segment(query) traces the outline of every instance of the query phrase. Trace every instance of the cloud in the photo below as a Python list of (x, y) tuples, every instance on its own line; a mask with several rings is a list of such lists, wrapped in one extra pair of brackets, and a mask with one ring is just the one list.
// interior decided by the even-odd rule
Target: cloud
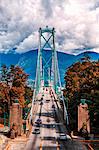
[[(30, 50), (34, 48), (37, 48), (38, 44), (38, 39), (39, 41), (38, 36), (38, 32), (35, 32), (29, 36), (28, 37), (24, 39), (25, 40), (21, 42), (19, 46), (16, 46), (16, 52), (20, 53), (27, 52), (25, 51)], [(35, 47), (32, 46), (35, 45)]]
[(44, 7), (45, 15), (46, 19), (47, 18), (52, 16), (53, 11), (51, 5), (51, 1), (43, 0), (41, 0), (42, 4), (43, 9)]
[(16, 49), (16, 52), (20, 53), (25, 52), (38, 47), (38, 31), (39, 27), (44, 27), (47, 25), (51, 27), (55, 27), (56, 33), (55, 32), (56, 44), (56, 48), (67, 53), (70, 53), (77, 54), (86, 50), (89, 48), (94, 51), (99, 52), (99, 0), (45, 0), (16, 0), (18, 1), (12, 0), (1, 0), (0, 3), (0, 51), (4, 51), (6, 52), (14, 48)]

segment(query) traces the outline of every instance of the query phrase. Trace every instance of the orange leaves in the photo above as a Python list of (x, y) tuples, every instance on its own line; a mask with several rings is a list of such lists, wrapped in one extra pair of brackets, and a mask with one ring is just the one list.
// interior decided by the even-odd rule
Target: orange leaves
[(4, 101), (8, 102), (10, 98), (9, 97), (9, 85), (8, 87), (5, 83), (1, 82), (0, 83), (0, 101), (4, 102)]
[(12, 97), (14, 98), (18, 98), (22, 95), (24, 95), (25, 91), (24, 92), (24, 87), (12, 87), (11, 89)]
[(23, 70), (23, 69), (17, 66), (14, 67), (13, 65), (10, 69), (11, 69), (11, 74), (13, 79), (12, 82), (12, 86), (11, 91), (12, 99), (15, 100), (13, 99), (18, 99), (21, 106), (24, 107), (25, 99), (24, 97), (25, 93), (25, 87), (28, 76)]
[(24, 73), (24, 71), (20, 68), (17, 66), (14, 68), (13, 69), (13, 79), (11, 91), (12, 95), (12, 98), (15, 99), (17, 98), (18, 99), (21, 106), (24, 107), (25, 99), (24, 97), (25, 93), (25, 86), (28, 75)]
[(99, 83), (99, 62), (94, 62), (86, 61), (85, 63), (85, 61), (81, 63), (79, 62), (78, 62), (71, 66), (66, 73), (65, 79), (66, 81), (66, 89), (68, 93), (68, 95), (72, 96), (76, 91), (78, 92), (79, 90), (80, 94), (82, 91), (83, 93), (86, 92), (84, 93), (89, 92), (89, 94), (91, 90), (97, 87), (98, 87)]
[(25, 96), (24, 98), (25, 93), (25, 89), (26, 83), (28, 76), (23, 70), (23, 69), (17, 66), (11, 65), (10, 68), (7, 69), (6, 65), (3, 65), (2, 68), (1, 76), (2, 82), (0, 82), (0, 100), (3, 99), (1, 100), (7, 101), (11, 100), (11, 102), (14, 102), (15, 99), (18, 99), (21, 106), (24, 106), (25, 100)]
[(20, 86), (25, 86), (25, 84), (27, 80), (28, 76), (20, 67), (17, 66), (11, 69), (13, 70), (10, 70), (14, 72), (12, 72), (13, 80), (13, 86), (19, 87)]
[[(75, 117), (75, 121), (77, 118), (76, 119), (77, 113), (77, 105), (79, 105), (81, 99), (86, 99), (88, 104), (89, 108), (91, 123), (92, 124), (93, 122), (96, 126), (99, 119), (99, 61), (97, 62), (85, 61), (84, 59), (84, 62), (78, 62), (71, 66), (66, 73), (65, 79), (66, 83), (65, 87), (67, 88), (64, 90), (64, 94), (68, 99), (68, 109), (70, 116), (71, 114), (71, 119), (70, 121), (72, 125)], [(96, 123), (94, 120), (95, 116), (96, 113), (97, 115)], [(88, 101), (89, 99), (89, 103)], [(75, 126), (74, 124), (73, 126)], [(72, 109), (73, 108), (75, 109)]]
[(18, 99), (21, 106), (24, 107), (25, 105), (25, 100), (23, 95), (20, 95), (19, 99)]

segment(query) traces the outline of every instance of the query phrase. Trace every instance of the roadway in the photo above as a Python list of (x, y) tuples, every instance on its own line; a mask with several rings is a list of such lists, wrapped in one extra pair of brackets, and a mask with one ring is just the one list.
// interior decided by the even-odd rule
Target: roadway
[[(58, 109), (56, 103), (52, 97), (50, 95), (49, 89), (46, 90), (46, 87), (43, 92), (43, 103), (44, 104), (40, 105), (41, 102), (39, 100), (39, 103), (37, 102), (39, 104), (37, 112), (35, 115), (35, 118), (33, 124), (32, 131), (29, 137), (29, 139), (27, 143), (26, 148), (25, 150), (61, 150), (59, 149), (66, 150), (87, 150), (86, 147), (81, 145), (81, 143), (76, 142), (72, 140), (63, 141), (57, 140), (57, 138), (61, 132), (67, 134), (67, 131), (63, 123), (62, 123), (60, 118), (57, 113)], [(37, 128), (35, 122), (38, 118), (41, 118), (42, 122), (42, 124), (39, 128), (40, 130), (40, 134), (33, 134), (34, 129)], [(52, 108), (52, 106), (54, 103), (55, 108)]]

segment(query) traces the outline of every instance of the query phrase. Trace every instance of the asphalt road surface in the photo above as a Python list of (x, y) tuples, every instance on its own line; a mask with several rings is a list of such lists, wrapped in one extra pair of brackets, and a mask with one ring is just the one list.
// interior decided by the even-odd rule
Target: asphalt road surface
[[(43, 92), (44, 96), (43, 95), (42, 106), (40, 103), (42, 102), (39, 102), (39, 105), (38, 110), (36, 114), (35, 120), (33, 124), (32, 130), (33, 132), (35, 128), (39, 128), (37, 127), (36, 126), (35, 122), (39, 117), (42, 121), (42, 123), (40, 127), (39, 126), (40, 132), (40, 134), (34, 134), (31, 132), (29, 139), (26, 146), (25, 150), (87, 150), (85, 146), (81, 145), (81, 143), (76, 142), (72, 140), (62, 141), (61, 141), (56, 138), (60, 136), (58, 135), (61, 133), (67, 133), (66, 129), (58, 116), (58, 114), (56, 113), (58, 110), (56, 103), (53, 99), (53, 97), (51, 97), (49, 93), (50, 93), (48, 89), (47, 91), (46, 88)], [(54, 107), (56, 108), (52, 108), (52, 105), (56, 106)]]

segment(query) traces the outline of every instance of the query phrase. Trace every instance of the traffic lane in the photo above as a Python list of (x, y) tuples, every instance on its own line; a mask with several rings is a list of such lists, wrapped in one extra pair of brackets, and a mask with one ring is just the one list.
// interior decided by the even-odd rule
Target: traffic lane
[(69, 140), (65, 141), (59, 141), (60, 147), (62, 150), (88, 150), (86, 146), (83, 144), (77, 141)]
[[(40, 135), (35, 135), (31, 134), (30, 138), (29, 136), (30, 140), (28, 141), (27, 150), (36, 149), (36, 150), (40, 148), (41, 144), (44, 148), (44, 146), (51, 147), (55, 145), (51, 143), (52, 141), (47, 140), (49, 139), (45, 140), (42, 141), (43, 136), (44, 137), (47, 138), (45, 137), (50, 137), (51, 135), (51, 137), (55, 136), (54, 133), (55, 135), (55, 130), (53, 133), (53, 129), (45, 128), (40, 127), (41, 132)], [(48, 119), (50, 115), (48, 114), (52, 113), (52, 107), (51, 109), (52, 103), (52, 101), (51, 101), (47, 103), (45, 102), (43, 103), (42, 108), (41, 110), (41, 106), (37, 114), (36, 115), (36, 120), (39, 116), (39, 113), (41, 113), (41, 116), (40, 116), (42, 120), (43, 123), (48, 124), (47, 119)], [(53, 122), (53, 120), (55, 124), (55, 120), (52, 118), (50, 118), (50, 122)], [(42, 114), (43, 114), (46, 113), (46, 116), (42, 116)], [(32, 129), (32, 131), (34, 130), (35, 126), (35, 124)], [(42, 144), (43, 141), (43, 146)]]
[[(50, 100), (47, 104), (46, 101), (43, 105), (42, 112), (43, 116), (41, 115), (42, 120), (43, 124), (41, 128), (43, 128), (42, 131), (42, 136), (41, 134), (43, 142), (42, 148), (45, 149), (51, 147), (49, 148), (53, 147), (56, 148), (56, 142), (53, 141), (53, 138), (54, 140), (56, 135), (55, 128), (53, 131), (53, 128), (51, 128), (47, 127), (51, 124), (49, 123), (55, 123), (55, 119), (52, 118), (50, 114), (54, 113), (53, 112), (52, 109), (51, 105), (52, 107), (52, 101)], [(51, 122), (48, 122), (48, 118), (50, 121)], [(45, 113), (45, 117), (44, 115)]]
[[(40, 147), (42, 144), (41, 136), (42, 138), (41, 134), (42, 136), (42, 130), (41, 125), (43, 124), (40, 124), (40, 127), (38, 127), (36, 123), (35, 124), (34, 122), (33, 130), (34, 132), (34, 129), (39, 128), (40, 129), (40, 134), (36, 134), (36, 140), (35, 138), (35, 134), (33, 134), (34, 138), (33, 136), (33, 141), (32, 150), (36, 149), (35, 150), (41, 149), (40, 148)], [(43, 104), (42, 106), (40, 103), (42, 102), (39, 102), (39, 110), (37, 114), (36, 113), (37, 118), (36, 116), (35, 122), (36, 122), (39, 117), (42, 121), (41, 117)]]
[(39, 105), (38, 110), (34, 117), (36, 118), (33, 120), (33, 125), (30, 136), (29, 135), (29, 139), (26, 145), (26, 150), (37, 150), (37, 148), (39, 144), (41, 139), (40, 140), (40, 136), (32, 133), (36, 127), (35, 125), (35, 121), (39, 118), (39, 116), (41, 105)]
[[(42, 131), (42, 135), (43, 143), (42, 147), (45, 149), (53, 149), (54, 148), (55, 150), (58, 145), (58, 142), (56, 140), (56, 129), (54, 128), (55, 129), (51, 128), (48, 128), (48, 125), (51, 124), (56, 124), (55, 117), (55, 113), (53, 107), (52, 109), (53, 102), (51, 99), (50, 101), (46, 103), (46, 101), (44, 102), (41, 115), (42, 121), (45, 126), (41, 127), (45, 129), (43, 130)], [(50, 118), (50, 123), (47, 122), (47, 119)], [(52, 140), (55, 139), (54, 141)]]
[(26, 146), (26, 150), (38, 150), (38, 146), (41, 140), (39, 136), (40, 135), (34, 134), (36, 135), (31, 134), (29, 138), (29, 140)]
[[(35, 138), (35, 134), (34, 136), (32, 135), (33, 136), (32, 140), (33, 138), (32, 149), (36, 149), (36, 150), (40, 148), (42, 145), (42, 137), (45, 136), (43, 135), (48, 133), (48, 131), (42, 128), (42, 126), (41, 124), (40, 129), (40, 134), (36, 136), (36, 140)], [(43, 109), (42, 111), (44, 104), (44, 102), (41, 106), (40, 104), (40, 108), (38, 113), (37, 114), (36, 121), (38, 118), (42, 118), (41, 119), (43, 123), (45, 119), (46, 121), (46, 117), (42, 117), (42, 113)], [(36, 127), (36, 124), (34, 124), (33, 129), (33, 131)], [(48, 110), (47, 109), (47, 111), (48, 111)]]
[[(57, 138), (57, 140), (59, 144), (60, 149), (65, 150), (77, 150), (76, 144), (74, 147), (74, 142), (73, 142), (71, 138), (71, 140), (69, 139), (65, 140), (67, 139), (61, 140)], [(59, 122), (56, 126), (56, 129), (57, 137), (60, 137), (60, 134), (63, 133), (66, 135), (67, 133), (66, 129), (64, 129), (64, 125), (63, 124)], [(80, 150), (81, 150), (81, 149), (80, 148)]]
[[(42, 143), (42, 137), (44, 137), (44, 135), (48, 135), (48, 129), (43, 129), (45, 128), (40, 127), (40, 134), (38, 135), (32, 134), (32, 132), (30, 138), (29, 136), (30, 140), (28, 141), (28, 145), (26, 150), (37, 150), (41, 147)], [(42, 121), (42, 122), (46, 122), (46, 117), (43, 116), (42, 118), (42, 113), (43, 112), (47, 113), (48, 111), (48, 107), (47, 109), (48, 105), (49, 104), (45, 104), (45, 107), (47, 108), (45, 111), (45, 108), (42, 112), (42, 110), (44, 103), (42, 106), (41, 104), (37, 113), (36, 112), (36, 117), (35, 121), (40, 117)], [(35, 122), (32, 129), (33, 132), (36, 127), (37, 129)], [(47, 144), (48, 146), (48, 143)]]
[[(40, 147), (41, 139), (42, 135), (45, 136), (43, 135), (48, 133), (48, 130), (42, 130), (40, 127), (41, 133), (40, 135), (36, 135), (31, 133), (29, 137), (29, 139), (26, 146), (26, 150), (37, 149)], [(36, 109), (35, 109), (38, 102), (36, 102), (35, 106), (34, 104), (33, 113), (33, 121), (35, 120), (36, 121), (40, 116), (41, 118), (42, 110), (43, 105), (39, 105), (39, 107), (37, 112), (36, 114)], [(50, 99), (49, 91), (45, 91), (46, 94), (44, 95), (47, 95), (47, 98)], [(36, 128), (34, 121), (33, 124), (32, 131)], [(45, 104), (45, 108), (47, 106), (48, 107), (48, 104)], [(48, 112), (48, 108), (47, 109), (45, 112)], [(42, 120), (44, 120), (43, 117)]]
[[(65, 150), (87, 150), (86, 146), (77, 141), (73, 141), (71, 138), (71, 140), (67, 139), (68, 140), (57, 140), (59, 144), (60, 149)], [(59, 122), (62, 120), (60, 120), (60, 116), (56, 114), (58, 113), (55, 112), (55, 115), (57, 119), (56, 119), (59, 123), (56, 127), (56, 132), (58, 133), (57, 136), (59, 136), (61, 132), (62, 133), (68, 134), (67, 130), (66, 129), (66, 128), (63, 123)]]

